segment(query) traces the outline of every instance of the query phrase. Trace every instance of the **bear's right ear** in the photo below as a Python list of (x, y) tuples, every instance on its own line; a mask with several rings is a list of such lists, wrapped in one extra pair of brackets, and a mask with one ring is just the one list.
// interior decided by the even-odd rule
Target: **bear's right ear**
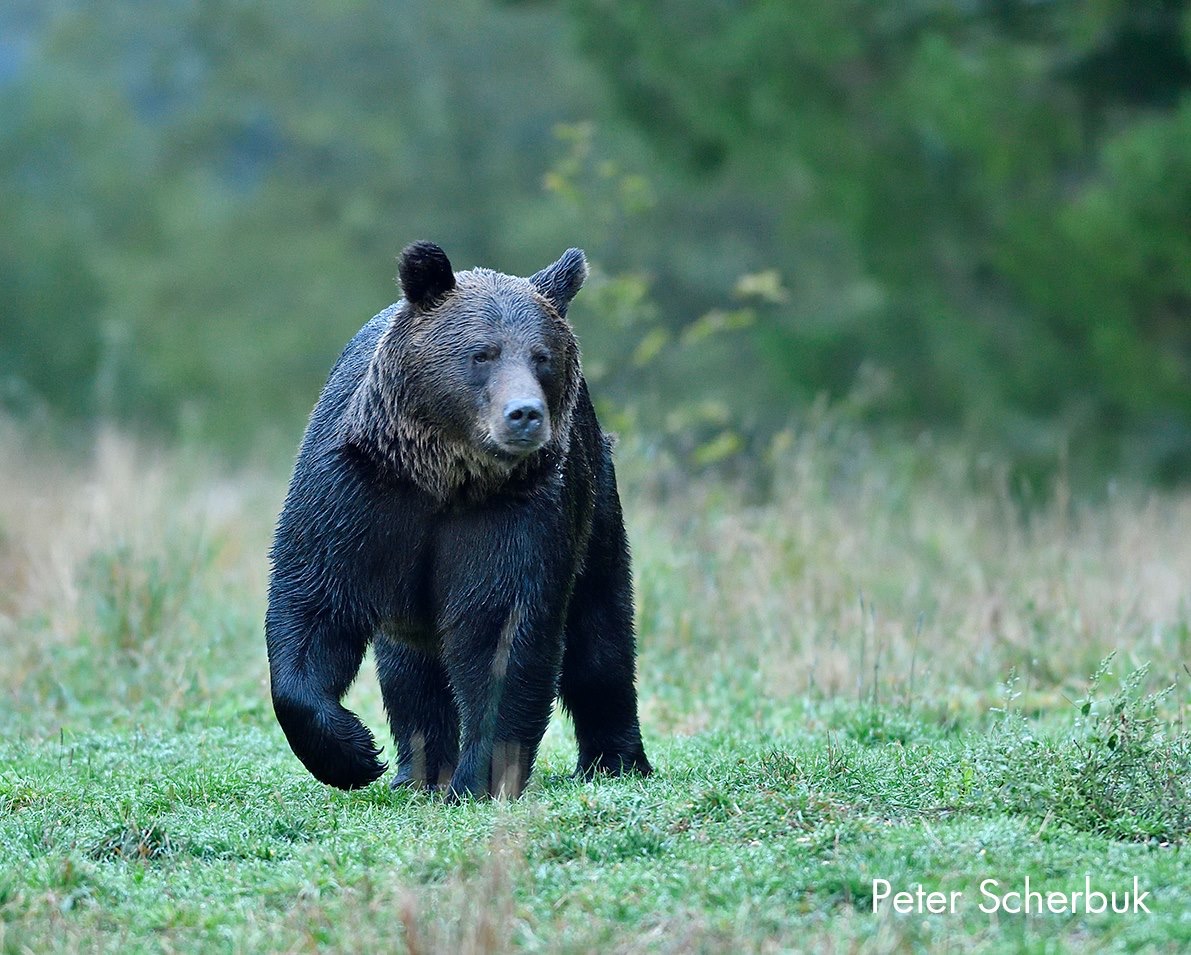
[(414, 308), (429, 308), (456, 287), (456, 279), (450, 261), (439, 246), (431, 242), (419, 241), (406, 247), (399, 258), (398, 275), (405, 298)]

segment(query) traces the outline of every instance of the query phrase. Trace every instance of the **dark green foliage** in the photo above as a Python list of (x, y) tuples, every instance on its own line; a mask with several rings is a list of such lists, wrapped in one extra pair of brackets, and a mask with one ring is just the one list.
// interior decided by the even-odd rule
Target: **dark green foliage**
[[(765, 372), (741, 397), (745, 410), (764, 397), (776, 416), (786, 411), (781, 398), (860, 393), (864, 415), (913, 422), (948, 422), (1009, 444), (1021, 461), (1052, 461), (1068, 438), (1080, 459), (1120, 463), (1114, 452), (1129, 438), (1129, 467), (1171, 480), (1187, 474), (1191, 442), (1191, 256), (1188, 251), (1191, 63), (1188, 5), (1175, 0), (1090, 5), (770, 2), (746, 5), (575, 0), (570, 5), (585, 49), (609, 77), (621, 106), (685, 183), (679, 196), (716, 189), (730, 196), (733, 219), (706, 223), (720, 243), (747, 230), (753, 268), (776, 265), (789, 279), (789, 303), (766, 313), (719, 362), (724, 376), (744, 358)], [(750, 223), (750, 204), (759, 201), (772, 212), (767, 228)]]
[[(552, 127), (564, 108), (590, 109), (576, 78), (559, 71), (562, 52), (536, 44), (531, 72), (523, 54), (526, 38), (550, 32), (541, 14), (502, 15), (479, 1), (444, 9), (432, 3), (336, 5), (318, 10), (290, 2), (258, 9), (238, 4), (74, 4), (64, 0), (0, 13), (0, 34), (14, 41), (0, 50), (0, 175), (6, 201), (0, 228), (0, 372), (8, 408), (44, 402), (71, 415), (111, 415), (148, 425), (158, 433), (211, 438), (241, 448), (278, 423), (291, 432), (309, 412), (326, 369), (363, 315), (372, 315), (396, 298), (395, 256), (406, 242), (425, 236), (450, 244), (462, 267), (480, 260), (514, 272), (580, 240), (520, 227), (547, 201), (539, 183), (551, 159)], [(554, 78), (544, 89), (537, 85), (542, 70)]]
[(11, 410), (136, 421), (161, 432), (250, 447), (265, 433), (296, 429), (356, 315), (374, 313), (393, 299), (392, 258), (405, 243), (425, 236), (459, 250), (459, 266), (483, 262), (517, 274), (566, 245), (585, 245), (596, 267), (588, 301), (575, 312), (590, 364), (626, 427), (662, 434), (695, 467), (758, 459), (770, 436), (823, 394), (863, 422), (960, 430), (1010, 451), (1022, 475), (1045, 474), (1061, 459), (1177, 482), (1191, 471), (1191, 59), (1187, 0), (1114, 0), (1093, 4), (902, 2), (572, 0), (561, 7), (542, 3), (384, 4), (89, 4), (20, 0), (0, 14), (0, 180), (0, 400)]

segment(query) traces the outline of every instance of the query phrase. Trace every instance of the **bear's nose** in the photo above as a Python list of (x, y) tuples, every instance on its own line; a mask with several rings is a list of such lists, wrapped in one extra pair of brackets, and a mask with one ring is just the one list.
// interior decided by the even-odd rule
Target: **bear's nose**
[(506, 424), (510, 432), (518, 436), (528, 437), (536, 433), (541, 427), (545, 411), (544, 403), (540, 399), (532, 398), (519, 398), (508, 402), (505, 407), (504, 414)]

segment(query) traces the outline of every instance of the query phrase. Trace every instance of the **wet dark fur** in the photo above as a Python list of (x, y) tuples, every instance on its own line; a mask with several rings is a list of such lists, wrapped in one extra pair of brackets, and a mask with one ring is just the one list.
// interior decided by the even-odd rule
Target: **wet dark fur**
[[(274, 708), (293, 750), (316, 778), (343, 789), (367, 785), (385, 772), (373, 736), (340, 702), (371, 643), (398, 753), (397, 783), (447, 787), (452, 795), (521, 792), (558, 695), (573, 717), (579, 748), (578, 772), (650, 772), (638, 728), (630, 566), (611, 454), (587, 392), (566, 310), (586, 275), (586, 262), (576, 249), (528, 280), (479, 269), (455, 275), (441, 249), (421, 242), (403, 253), (400, 271), (406, 298), (378, 315), (351, 340), (332, 372), (306, 431), (274, 540), (266, 628)], [(542, 395), (546, 443), (529, 454), (510, 453), (502, 442), (503, 400), (524, 390)], [(488, 372), (471, 356), (487, 342), (496, 356)]]

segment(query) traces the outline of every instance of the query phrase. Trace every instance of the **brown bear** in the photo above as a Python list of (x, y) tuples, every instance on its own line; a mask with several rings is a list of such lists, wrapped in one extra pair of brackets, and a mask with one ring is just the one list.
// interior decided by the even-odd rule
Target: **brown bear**
[(601, 430), (581, 372), (579, 350), (565, 312), (588, 274), (585, 256), (575, 248), (528, 280), (478, 268), (456, 274), (440, 247), (421, 241), (404, 250), (398, 267), (404, 298), (375, 317), (351, 340), (332, 371), (307, 427), (273, 544), (266, 633), (274, 710), (294, 752), (317, 779), (345, 790), (368, 785), (386, 771), (371, 732), (340, 702), (372, 644), (385, 706), (397, 746), (398, 771), (392, 784), (445, 789), (449, 796), (521, 793), (558, 695), (574, 721), (580, 774), (650, 772), (638, 724), (630, 562), (608, 437)]

